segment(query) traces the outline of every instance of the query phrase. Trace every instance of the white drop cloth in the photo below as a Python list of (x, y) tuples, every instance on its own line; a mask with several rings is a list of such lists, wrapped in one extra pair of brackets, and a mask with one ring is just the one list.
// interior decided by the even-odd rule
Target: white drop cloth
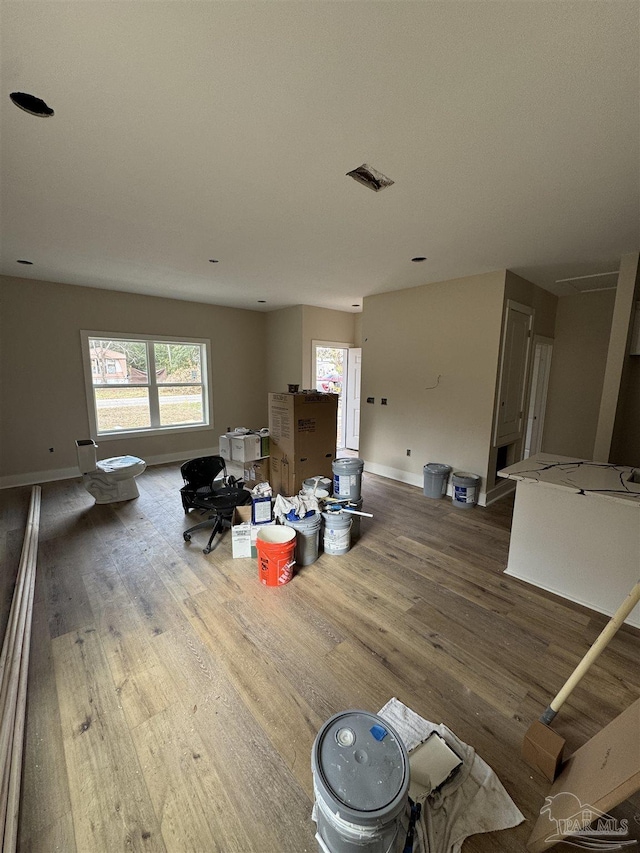
[(409, 752), (435, 730), (464, 761), (462, 768), (438, 791), (422, 799), (422, 813), (417, 829), (414, 853), (459, 853), (466, 838), (473, 834), (506, 829), (520, 824), (524, 818), (492, 769), (477, 755), (472, 747), (462, 742), (443, 724), (436, 725), (421, 717), (394, 697), (378, 713), (389, 722), (400, 736)]

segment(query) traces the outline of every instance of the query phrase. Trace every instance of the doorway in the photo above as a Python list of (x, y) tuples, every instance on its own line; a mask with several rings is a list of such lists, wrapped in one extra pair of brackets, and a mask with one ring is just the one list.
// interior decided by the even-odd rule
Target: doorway
[(312, 360), (313, 370), (313, 384), (317, 390), (338, 395), (338, 411), (336, 445), (338, 450), (349, 449), (358, 450), (360, 410), (360, 376), (361, 350), (343, 342), (313, 341), (313, 356)]
[(553, 339), (535, 335), (531, 384), (524, 450), (523, 458), (527, 458), (541, 451), (552, 353), (553, 347)]

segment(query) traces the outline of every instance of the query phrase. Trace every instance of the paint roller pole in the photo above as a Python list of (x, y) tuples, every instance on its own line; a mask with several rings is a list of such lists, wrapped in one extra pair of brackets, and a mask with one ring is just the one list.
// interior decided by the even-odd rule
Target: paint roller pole
[(539, 721), (547, 725), (552, 722), (558, 712), (570, 694), (584, 676), (592, 664), (606, 647), (626, 618), (640, 600), (640, 580), (639, 580), (580, 662), (562, 688), (541, 716)]

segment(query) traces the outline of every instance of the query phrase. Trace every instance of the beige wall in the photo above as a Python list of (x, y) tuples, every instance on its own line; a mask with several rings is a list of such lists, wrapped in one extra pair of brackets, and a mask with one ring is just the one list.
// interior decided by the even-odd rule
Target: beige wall
[(543, 452), (592, 460), (615, 297), (614, 290), (564, 296), (559, 298), (542, 446)]
[(533, 334), (553, 338), (554, 334), (556, 314), (558, 299), (555, 295), (522, 278), (511, 271), (507, 269), (505, 280), (505, 299), (509, 299), (533, 308), (535, 312), (534, 317)]
[[(634, 300), (639, 287), (640, 267), (640, 257), (638, 252), (625, 254), (621, 259), (616, 291), (600, 408), (594, 448), (594, 459), (605, 462), (610, 461), (618, 463), (611, 455), (616, 419), (624, 402), (623, 380), (629, 358), (628, 353), (632, 330)], [(618, 432), (617, 443), (620, 446), (625, 443)]]
[(328, 341), (352, 345), (356, 345), (356, 325), (355, 320), (358, 315), (352, 313), (309, 306), (302, 306), (302, 388), (313, 388), (313, 362), (312, 341), (317, 340)]
[(302, 389), (303, 385), (302, 372), (302, 306), (295, 306), (273, 311), (266, 314), (266, 336), (267, 344), (265, 354), (265, 358), (267, 365), (267, 392), (282, 392), (287, 390), (288, 384), (298, 384)]
[(0, 277), (0, 384), (3, 390), (0, 453), (0, 475), (6, 485), (33, 471), (47, 480), (46, 472), (59, 472), (76, 467), (75, 439), (90, 437), (82, 360), (80, 330), (87, 330), (204, 338), (211, 339), (214, 423), (208, 430), (146, 437), (133, 437), (99, 442), (98, 459), (128, 453), (152, 460), (164, 457), (189, 458), (193, 451), (217, 448), (219, 434), (231, 425), (261, 426), (267, 421), (265, 317), (258, 312), (18, 278)]
[[(370, 470), (417, 484), (422, 484), (424, 463), (441, 462), (482, 476), (484, 489), (487, 474), (504, 297), (505, 271), (499, 271), (365, 298), (362, 325), (363, 368), (360, 455), (365, 459)], [(387, 407), (380, 404), (381, 396), (389, 398)], [(373, 405), (364, 402), (368, 396), (376, 398)], [(406, 456), (406, 449), (411, 449), (411, 457)]]

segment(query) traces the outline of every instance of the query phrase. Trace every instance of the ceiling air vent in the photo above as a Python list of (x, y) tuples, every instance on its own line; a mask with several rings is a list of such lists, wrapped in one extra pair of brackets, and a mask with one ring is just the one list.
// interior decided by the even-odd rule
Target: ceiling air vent
[(361, 166), (345, 174), (376, 192), (378, 192), (389, 186), (393, 185), (395, 182), (367, 164), (362, 164)]

